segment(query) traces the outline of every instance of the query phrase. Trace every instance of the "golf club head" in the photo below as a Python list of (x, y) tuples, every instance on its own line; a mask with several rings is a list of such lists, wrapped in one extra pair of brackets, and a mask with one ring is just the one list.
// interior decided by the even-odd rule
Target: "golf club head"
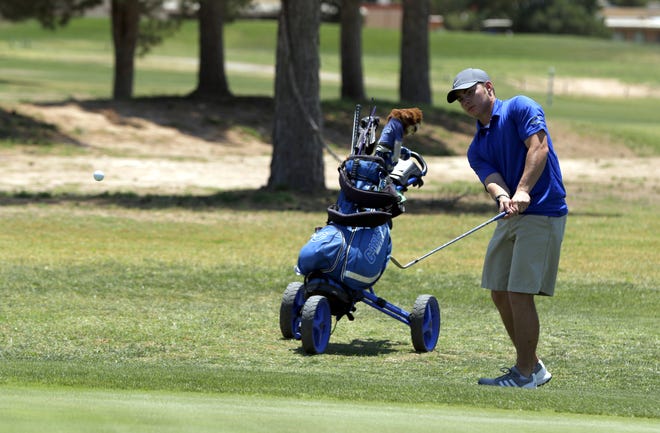
[(365, 116), (360, 121), (358, 131), (359, 131), (358, 146), (363, 142), (363, 154), (367, 155), (371, 155), (373, 152), (376, 140), (376, 134), (379, 126), (380, 118), (376, 116)]

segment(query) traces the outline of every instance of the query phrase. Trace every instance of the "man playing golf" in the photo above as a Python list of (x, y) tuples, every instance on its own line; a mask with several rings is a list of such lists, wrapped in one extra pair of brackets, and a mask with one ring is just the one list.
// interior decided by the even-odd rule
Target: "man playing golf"
[(565, 199), (566, 194), (559, 165), (546, 124), (544, 112), (540, 105), (526, 96), (516, 96), (507, 100), (501, 100), (496, 97), (493, 83), (483, 70), (470, 68), (462, 71), (457, 75), (447, 96), (448, 103), (458, 100), (465, 112), (476, 120), (476, 132), (467, 153), (469, 163), (490, 195), (498, 204), (500, 212), (507, 212), (506, 217), (499, 220), (485, 255), (482, 278), (482, 287), (491, 290), (491, 296), (516, 350), (516, 363), (501, 376), (494, 378), (480, 378), (478, 384), (485, 385), (535, 388), (548, 382), (552, 377), (536, 354), (539, 337), (539, 320), (535, 305), (535, 295), (553, 296), (560, 253), (568, 210)]

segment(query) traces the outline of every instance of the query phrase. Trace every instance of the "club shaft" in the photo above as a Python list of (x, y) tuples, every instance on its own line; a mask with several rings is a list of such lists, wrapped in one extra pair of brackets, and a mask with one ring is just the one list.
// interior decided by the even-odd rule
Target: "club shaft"
[(361, 105), (356, 103), (354, 114), (353, 127), (351, 140), (351, 153), (355, 152), (355, 148), (357, 143), (359, 133), (358, 131), (360, 119), (361, 111)]
[(506, 212), (501, 212), (501, 213), (493, 217), (468, 231), (455, 238), (436, 248), (432, 250), (420, 257), (410, 262), (405, 265), (401, 265), (393, 256), (389, 259), (398, 267), (402, 269), (405, 269), (412, 266), (422, 260), (428, 257), (462, 239), (477, 231), (491, 223), (495, 221), (500, 219), (506, 215)]

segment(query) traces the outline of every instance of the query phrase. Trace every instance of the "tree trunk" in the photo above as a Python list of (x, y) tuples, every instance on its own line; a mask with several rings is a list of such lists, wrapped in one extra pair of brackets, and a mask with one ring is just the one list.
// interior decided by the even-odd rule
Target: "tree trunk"
[(198, 86), (191, 96), (207, 98), (225, 98), (231, 96), (226, 76), (224, 64), (223, 23), (226, 10), (225, 0), (200, 0), (199, 5), (198, 17), (199, 25), (199, 57)]
[(341, 98), (356, 101), (364, 100), (366, 98), (363, 79), (362, 56), (362, 18), (360, 11), (361, 0), (342, 0), (341, 5), (341, 51), (341, 72), (342, 76), (341, 93)]
[(130, 99), (133, 94), (134, 66), (134, 57), (138, 39), (140, 12), (138, 1), (126, 0), (112, 0), (111, 9), (112, 34), (113, 38), (115, 57), (113, 95), (113, 99)]
[(432, 100), (429, 73), (429, 46), (428, 23), (430, 12), (430, 0), (403, 0), (402, 40), (401, 47), (400, 100), (415, 103), (431, 104)]
[(275, 94), (275, 107), (273, 131), (273, 152), (270, 169), (270, 176), (267, 187), (271, 190), (283, 189), (311, 193), (325, 190), (325, 182), (323, 156), (323, 144), (321, 136), (322, 119), (319, 95), (319, 52), (320, 0), (282, 0), (282, 7), (279, 19), (276, 61)]

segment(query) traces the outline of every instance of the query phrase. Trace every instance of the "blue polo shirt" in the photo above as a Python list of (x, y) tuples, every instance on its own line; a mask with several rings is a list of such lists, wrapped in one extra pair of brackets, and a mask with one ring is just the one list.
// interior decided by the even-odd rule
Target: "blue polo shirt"
[(527, 152), (527, 148), (524, 142), (530, 136), (542, 130), (546, 131), (549, 149), (546, 165), (540, 177), (530, 192), (531, 202), (524, 214), (530, 214), (550, 216), (561, 216), (567, 214), (566, 193), (563, 183), (559, 162), (551, 141), (542, 107), (533, 100), (525, 96), (517, 96), (507, 100), (496, 99), (489, 125), (483, 125), (477, 120), (477, 130), (467, 153), (468, 160), (472, 168), (483, 183), (488, 176), (496, 172), (501, 174), (512, 195), (516, 190), (524, 169)]

